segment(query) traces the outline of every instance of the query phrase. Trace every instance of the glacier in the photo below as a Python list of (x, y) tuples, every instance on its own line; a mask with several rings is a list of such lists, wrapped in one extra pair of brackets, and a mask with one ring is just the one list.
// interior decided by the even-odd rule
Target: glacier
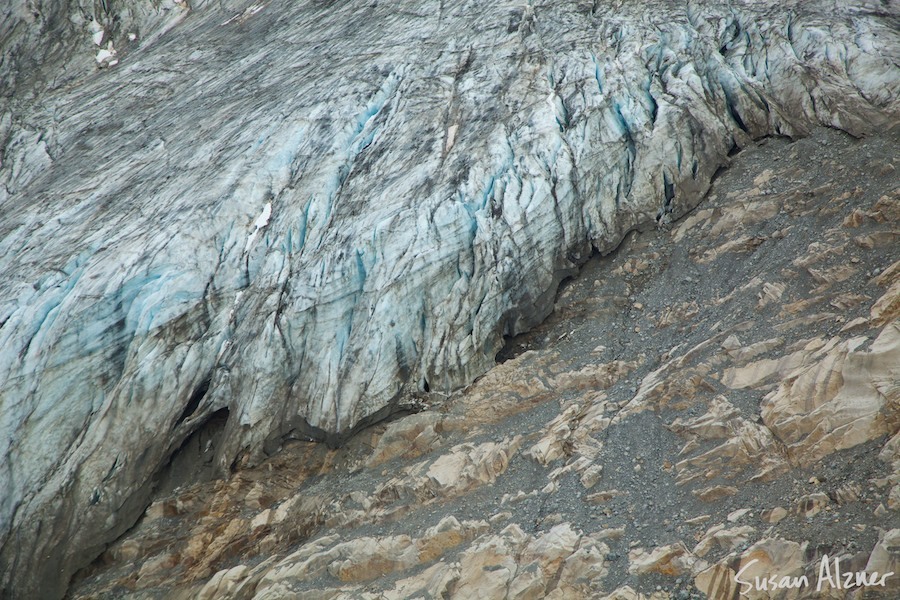
[[(595, 252), (611, 252), (631, 230), (664, 225), (697, 206), (718, 170), (749, 140), (765, 136), (802, 137), (812, 126), (825, 125), (860, 136), (897, 123), (900, 90), (900, 10), (891, 2), (721, 0), (573, 2), (312, 1), (78, 2), (44, 8), (19, 0), (6, 10), (0, 32), (0, 391), (0, 592), (12, 597), (61, 597), (71, 576), (140, 518), (162, 473), (189, 437), (215, 423), (214, 463), (220, 473), (259, 461), (293, 437), (336, 443), (426, 394), (448, 393), (470, 383), (491, 366), (506, 337), (528, 330), (549, 315), (557, 286)], [(98, 38), (116, 52), (98, 61)]]

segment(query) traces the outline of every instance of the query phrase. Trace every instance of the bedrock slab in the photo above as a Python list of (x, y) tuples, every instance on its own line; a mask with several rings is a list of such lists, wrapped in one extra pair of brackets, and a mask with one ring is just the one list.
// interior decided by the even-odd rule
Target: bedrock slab
[[(730, 151), (764, 135), (800, 136), (819, 123), (862, 136), (897, 119), (897, 34), (890, 9), (831, 2), (666, 2), (561, 3), (482, 2), (273, 2), (70, 4), (69, 11), (16, 4), (5, 13), (0, 79), (9, 93), (0, 109), (0, 464), (0, 589), (24, 596), (59, 597), (71, 574), (132, 524), (146, 506), (157, 474), (180, 448), (197, 446), (216, 470), (257, 463), (292, 438), (312, 437), (338, 444), (360, 425), (383, 417), (425, 390), (446, 392), (466, 385), (490, 367), (505, 338), (538, 324), (551, 310), (557, 284), (595, 251), (610, 252), (630, 230), (665, 224), (696, 205)], [(755, 240), (711, 254), (747, 252)]]

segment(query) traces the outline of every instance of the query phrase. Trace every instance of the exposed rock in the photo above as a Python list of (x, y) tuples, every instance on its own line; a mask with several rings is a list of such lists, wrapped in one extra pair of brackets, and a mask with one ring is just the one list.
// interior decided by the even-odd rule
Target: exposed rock
[[(758, 590), (753, 584), (757, 579), (766, 580), (772, 575), (777, 574), (779, 578), (783, 576), (798, 576), (803, 574), (805, 562), (804, 557), (806, 545), (790, 541), (768, 538), (759, 541), (740, 555), (739, 559), (722, 561), (698, 574), (694, 584), (711, 600), (726, 600), (737, 596), (739, 590), (754, 600), (771, 597), (764, 591)], [(741, 581), (751, 582), (752, 589), (748, 590), (737, 582), (736, 575), (741, 573)]]
[(435, 493), (447, 496), (458, 495), (474, 487), (492, 482), (507, 468), (511, 455), (515, 453), (521, 440), (516, 438), (499, 443), (489, 442), (476, 446), (467, 444), (454, 447), (449, 453), (441, 456), (432, 463), (425, 474), (426, 486)]
[(553, 388), (559, 391), (563, 391), (571, 389), (583, 389), (602, 390), (608, 388), (637, 367), (641, 362), (613, 361), (609, 363), (587, 366), (577, 371), (567, 371), (556, 376), (550, 382)]
[(885, 592), (900, 591), (900, 529), (895, 528), (887, 531), (883, 531), (865, 566), (865, 571), (872, 573), (876, 572), (882, 575), (893, 573), (891, 577), (886, 578)]
[[(434, 527), (425, 531), (420, 539), (413, 539), (405, 535), (375, 538), (365, 537), (339, 543), (337, 536), (327, 536), (306, 544), (297, 551), (276, 564), (267, 566), (265, 573), (256, 585), (256, 594), (260, 597), (267, 597), (270, 589), (282, 589), (291, 582), (327, 575), (336, 580), (347, 582), (368, 581), (393, 572), (406, 570), (423, 563), (430, 563), (449, 549), (473, 538), (487, 529), (487, 523), (460, 522), (452, 517), (447, 517)], [(433, 585), (436, 573), (426, 571), (423, 579)], [(227, 590), (223, 590), (221, 584), (217, 584), (218, 597), (230, 597)], [(413, 581), (407, 581), (403, 587), (414, 585)], [(245, 576), (247, 571), (241, 571), (241, 577)], [(448, 574), (441, 571), (440, 576)]]
[(380, 439), (374, 451), (367, 461), (366, 466), (370, 468), (397, 457), (412, 458), (434, 449), (440, 442), (440, 434), (446, 431), (462, 425), (459, 419), (449, 419), (433, 413), (420, 413), (396, 421), (390, 425)]
[(738, 490), (735, 486), (711, 486), (693, 492), (699, 499), (705, 502), (713, 502), (720, 499), (737, 494)]
[(385, 599), (390, 600), (402, 600), (423, 595), (427, 597), (438, 598), (445, 597), (449, 594), (459, 577), (459, 570), (457, 565), (437, 562), (419, 575), (400, 580), (393, 588), (385, 593)]
[(900, 276), (890, 287), (873, 305), (871, 311), (871, 317), (873, 324), (877, 326), (886, 324), (900, 316)]
[(787, 510), (782, 507), (775, 507), (775, 508), (764, 510), (759, 517), (766, 523), (776, 524), (785, 518), (788, 514)]
[(748, 364), (742, 367), (735, 367), (726, 369), (722, 378), (722, 384), (734, 389), (756, 388), (766, 383), (778, 380), (782, 378), (807, 362), (810, 357), (810, 351), (802, 350), (782, 357), (778, 359), (765, 359)]
[[(682, 455), (688, 454), (699, 446), (698, 440), (717, 440), (726, 439), (723, 443), (689, 458), (685, 458), (675, 464), (679, 484), (700, 479), (707, 480), (716, 477), (733, 479), (746, 468), (759, 469), (751, 480), (756, 481), (770, 480), (788, 468), (787, 462), (780, 454), (771, 431), (740, 416), (739, 412), (722, 396), (713, 399), (708, 413), (686, 423), (677, 418), (671, 425), (673, 430), (686, 436), (690, 440), (681, 451)], [(708, 499), (720, 497), (724, 490), (717, 492), (709, 491), (699, 494), (701, 498)]]
[(636, 574), (657, 573), (674, 577), (689, 573), (701, 571), (707, 569), (707, 563), (699, 560), (681, 543), (655, 548), (649, 551), (640, 548), (633, 550), (629, 553), (629, 571)]
[(197, 600), (211, 600), (228, 596), (234, 591), (238, 584), (246, 578), (249, 569), (244, 565), (240, 565), (231, 569), (220, 571), (214, 575), (201, 590), (197, 596)]
[(830, 502), (827, 494), (819, 492), (818, 493), (810, 494), (800, 498), (796, 503), (794, 511), (798, 516), (808, 518), (812, 517), (828, 507)]
[(739, 586), (735, 579), (736, 574), (734, 570), (722, 563), (718, 563), (697, 575), (694, 581), (696, 587), (702, 592), (711, 600), (729, 600), (738, 595)]
[(723, 549), (727, 551), (731, 551), (748, 542), (756, 530), (750, 526), (744, 526), (726, 529), (724, 525), (718, 525), (709, 529), (701, 540), (695, 547), (692, 552), (698, 557), (703, 558), (714, 549)]
[(900, 510), (900, 433), (896, 433), (884, 447), (879, 455), (879, 458), (892, 466), (892, 473), (889, 479), (891, 486), (888, 499), (888, 506), (894, 510)]
[(751, 513), (751, 509), (747, 508), (738, 509), (733, 511), (727, 515), (727, 522), (734, 523), (740, 520), (745, 516)]
[(435, 526), (426, 530), (422, 538), (416, 542), (419, 562), (425, 563), (430, 562), (442, 555), (448, 550), (473, 537), (475, 533), (481, 533), (488, 528), (486, 523), (472, 523), (468, 522), (464, 525), (451, 515), (443, 519)]
[(862, 493), (861, 486), (857, 483), (847, 483), (834, 490), (834, 491), (828, 495), (839, 505), (844, 505), (858, 501)]
[(668, 306), (656, 319), (656, 326), (659, 328), (664, 328), (674, 324), (684, 323), (699, 313), (699, 307), (695, 301), (688, 301), (675, 306)]
[(884, 328), (867, 351), (858, 350), (867, 339), (860, 336), (840, 343), (835, 339), (812, 355), (819, 359), (815, 363), (803, 366), (790, 374), (764, 399), (761, 409), (763, 421), (785, 445), (790, 459), (800, 464), (808, 465), (836, 450), (848, 448), (891, 432), (896, 426), (900, 404), (900, 325), (895, 323)]
[(780, 300), (786, 288), (784, 283), (777, 282), (775, 283), (764, 283), (759, 294), (758, 308), (762, 309), (766, 306), (772, 303)]

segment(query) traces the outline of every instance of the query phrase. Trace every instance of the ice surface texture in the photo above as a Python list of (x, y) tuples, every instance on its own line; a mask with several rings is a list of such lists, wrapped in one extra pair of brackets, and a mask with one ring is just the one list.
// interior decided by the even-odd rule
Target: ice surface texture
[[(491, 366), (505, 336), (525, 330), (549, 314), (557, 285), (594, 251), (611, 251), (628, 231), (676, 218), (697, 203), (730, 150), (763, 135), (799, 136), (818, 123), (861, 135), (897, 120), (900, 85), (895, 3), (804, 1), (609, 2), (437, 1), (271, 2), (101, 3), (111, 12), (92, 14), (73, 8), (55, 21), (16, 4), (5, 20), (0, 82), (9, 92), (0, 106), (0, 452), (0, 590), (26, 597), (61, 596), (72, 573), (134, 522), (146, 505), (155, 477), (189, 436), (215, 415), (228, 417), (213, 455), (224, 472), (237, 460), (256, 461), (293, 435), (338, 442), (359, 424), (385, 415), (418, 390), (447, 391), (467, 384)], [(117, 50), (117, 65), (96, 64), (98, 23)]]

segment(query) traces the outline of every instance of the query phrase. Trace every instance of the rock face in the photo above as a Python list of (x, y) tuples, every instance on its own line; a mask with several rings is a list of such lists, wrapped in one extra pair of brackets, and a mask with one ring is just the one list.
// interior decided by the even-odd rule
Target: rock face
[[(492, 365), (505, 337), (537, 325), (551, 311), (557, 285), (596, 250), (610, 252), (632, 229), (665, 225), (696, 205), (730, 152), (763, 135), (801, 136), (818, 123), (864, 135), (896, 119), (900, 94), (896, 50), (900, 45), (888, 9), (820, 2), (765, 3), (459, 3), (194, 3), (130, 3), (103, 2), (103, 15), (77, 3), (45, 13), (17, 2), (4, 17), (0, 80), (9, 93), (0, 115), (0, 489), (0, 587), (6, 594), (60, 596), (73, 574), (139, 517), (161, 470), (179, 449), (194, 448), (220, 471), (257, 463), (294, 437), (340, 442), (359, 426), (391, 413), (419, 392), (446, 392), (468, 384)], [(553, 432), (575, 436), (542, 441), (529, 452), (551, 463), (604, 426), (599, 414), (578, 432), (560, 420)], [(773, 431), (792, 431), (796, 452), (822, 445), (802, 414), (768, 415)], [(838, 410), (858, 384), (848, 380), (845, 393), (784, 387), (769, 400), (774, 411), (797, 394), (813, 393), (823, 411)], [(877, 366), (896, 353), (844, 344), (814, 359)], [(642, 361), (565, 374), (573, 389), (615, 380)], [(453, 480), (436, 473), (421, 489), (481, 481), (502, 472), (485, 446), (490, 463)], [(698, 264), (753, 250), (761, 241), (749, 234), (720, 241)], [(851, 418), (878, 422), (878, 384), (866, 385), (867, 399)], [(853, 273), (804, 266), (822, 287), (848, 279)], [(760, 444), (768, 434), (748, 420), (729, 424)], [(896, 302), (872, 306), (882, 324), (896, 316)], [(740, 469), (758, 458), (740, 447), (729, 464)], [(882, 232), (858, 243), (871, 248), (886, 243)], [(698, 309), (685, 300), (667, 322)], [(768, 458), (776, 472), (791, 455)], [(754, 206), (760, 220), (771, 214), (772, 206)], [(679, 466), (685, 477), (701, 463)]]

